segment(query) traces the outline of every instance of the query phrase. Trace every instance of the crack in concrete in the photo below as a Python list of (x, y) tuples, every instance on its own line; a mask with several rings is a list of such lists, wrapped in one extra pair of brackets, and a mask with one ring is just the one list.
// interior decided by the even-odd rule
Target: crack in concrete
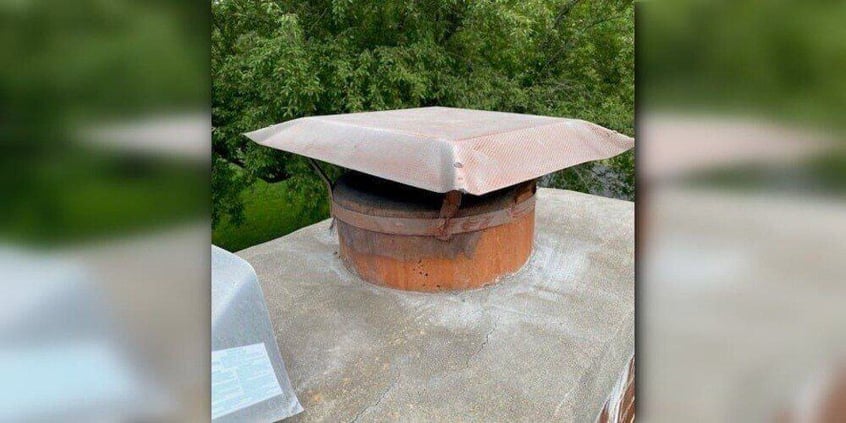
[(350, 422), (351, 423), (356, 423), (365, 413), (371, 409), (378, 407), (388, 394), (397, 384), (397, 380), (398, 379), (394, 378), (390, 385), (383, 391), (373, 404), (369, 405), (358, 412)]
[(486, 332), (484, 340), (476, 351), (468, 357), (465, 367), (469, 367), (472, 360), (478, 355), (479, 355), (489, 342), (491, 334), (498, 328), (498, 319), (491, 315), (488, 316), (492, 318), (492, 327)]

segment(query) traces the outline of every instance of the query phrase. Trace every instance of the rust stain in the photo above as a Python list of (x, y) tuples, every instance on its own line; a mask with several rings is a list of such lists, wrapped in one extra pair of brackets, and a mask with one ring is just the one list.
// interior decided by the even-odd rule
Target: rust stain
[[(635, 421), (636, 409), (635, 386), (635, 358), (633, 357), (629, 361), (627, 378), (625, 382), (624, 388), (620, 396), (615, 398), (609, 398), (604, 405), (600, 415), (596, 422), (601, 423), (632, 423)], [(618, 412), (612, 415), (612, 410), (616, 410)]]
[(440, 212), (440, 219), (442, 223), (436, 235), (439, 240), (449, 240), (452, 234), (449, 229), (450, 220), (456, 215), (460, 207), (462, 196), (461, 192), (457, 191), (451, 191), (445, 194), (442, 206)]
[(339, 222), (340, 254), (346, 266), (365, 280), (372, 283), (404, 290), (431, 292), (479, 288), (494, 282), (501, 276), (518, 271), (527, 260), (532, 250), (534, 231), (534, 212), (519, 218), (508, 224), (492, 227), (481, 231), (456, 235), (446, 242), (433, 237), (393, 235), (367, 231)]
[(335, 218), (340, 244), (339, 255), (349, 269), (371, 283), (400, 289), (429, 292), (477, 288), (496, 281), (500, 276), (517, 271), (528, 259), (533, 243), (536, 181), (529, 181), (482, 196), (465, 195), (456, 191), (440, 194), (360, 174), (347, 174), (336, 182), (332, 203), (332, 213)]
[(362, 254), (385, 256), (397, 259), (404, 259), (411, 256), (418, 257), (434, 257), (454, 259), (461, 254), (469, 258), (473, 257), (481, 232), (471, 232), (454, 235), (450, 240), (441, 240), (433, 236), (409, 236), (377, 232), (357, 227), (340, 220), (336, 223), (341, 245), (346, 245), (355, 251)]

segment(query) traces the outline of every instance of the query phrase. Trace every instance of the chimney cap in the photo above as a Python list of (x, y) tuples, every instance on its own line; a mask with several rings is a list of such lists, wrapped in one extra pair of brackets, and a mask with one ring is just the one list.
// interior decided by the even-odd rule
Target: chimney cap
[(260, 144), (333, 164), (433, 192), (459, 191), (476, 195), (481, 195), (565, 168), (589, 161), (610, 158), (633, 147), (633, 138), (583, 120), (521, 114), (439, 107), (428, 107), (396, 110), (306, 117), (288, 121), (244, 134)]

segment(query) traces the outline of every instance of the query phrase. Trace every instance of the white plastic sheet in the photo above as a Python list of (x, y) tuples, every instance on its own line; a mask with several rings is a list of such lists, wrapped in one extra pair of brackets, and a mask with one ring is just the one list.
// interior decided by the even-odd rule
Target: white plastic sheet
[(289, 380), (277, 343), (256, 273), (248, 263), (236, 256), (212, 245), (212, 417), (215, 422), (263, 421), (270, 422), (277, 421), (299, 413), (302, 409)]

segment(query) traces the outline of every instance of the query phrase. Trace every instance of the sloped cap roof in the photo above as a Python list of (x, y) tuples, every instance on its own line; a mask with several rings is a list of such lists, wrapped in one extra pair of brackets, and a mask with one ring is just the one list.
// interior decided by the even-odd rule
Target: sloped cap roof
[(520, 114), (437, 107), (305, 117), (270, 126), (244, 135), (259, 144), (323, 161), (397, 182), (436, 192), (460, 191), (476, 195), (480, 195), (588, 161), (604, 159), (617, 155), (633, 147), (633, 138), (582, 120)]

